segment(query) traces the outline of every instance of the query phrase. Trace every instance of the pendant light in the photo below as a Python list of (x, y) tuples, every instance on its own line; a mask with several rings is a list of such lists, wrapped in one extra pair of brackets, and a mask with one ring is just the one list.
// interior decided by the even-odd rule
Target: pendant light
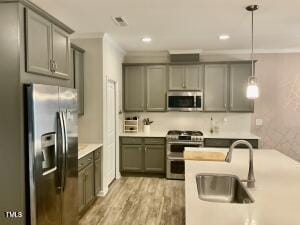
[(254, 30), (253, 32), (254, 20), (253, 22), (254, 11), (255, 11), (259, 8), (258, 5), (250, 5), (246, 7), (246, 10), (251, 12), (252, 18), (251, 17), (252, 24), (251, 31), (251, 42), (252, 46), (251, 51), (251, 65), (252, 63), (251, 71), (251, 75), (248, 80), (247, 93), (247, 95), (246, 95), (248, 99), (255, 99), (259, 97), (259, 90), (254, 72), (254, 55), (253, 51), (254, 47), (254, 34), (253, 36)]

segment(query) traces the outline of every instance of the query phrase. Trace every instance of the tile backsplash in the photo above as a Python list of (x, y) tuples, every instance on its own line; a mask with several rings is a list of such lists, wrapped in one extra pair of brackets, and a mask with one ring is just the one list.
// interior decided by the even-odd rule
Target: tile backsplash
[(140, 119), (140, 129), (143, 129), (142, 122), (143, 118), (149, 118), (154, 121), (151, 125), (151, 131), (164, 131), (177, 129), (182, 130), (200, 130), (204, 132), (209, 132), (210, 128), (210, 120), (212, 115), (215, 124), (219, 127), (219, 132), (246, 132), (250, 133), (251, 125), (251, 113), (224, 113), (184, 112), (152, 112), (150, 113), (147, 112), (143, 113), (126, 113), (124, 117), (129, 117), (138, 116)]

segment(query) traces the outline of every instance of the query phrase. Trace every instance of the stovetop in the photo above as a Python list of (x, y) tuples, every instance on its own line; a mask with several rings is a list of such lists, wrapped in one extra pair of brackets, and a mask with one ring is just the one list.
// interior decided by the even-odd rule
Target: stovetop
[(203, 136), (203, 133), (200, 131), (192, 131), (186, 130), (188, 131), (173, 130), (169, 130), (171, 131), (168, 131), (167, 135), (178, 136)]

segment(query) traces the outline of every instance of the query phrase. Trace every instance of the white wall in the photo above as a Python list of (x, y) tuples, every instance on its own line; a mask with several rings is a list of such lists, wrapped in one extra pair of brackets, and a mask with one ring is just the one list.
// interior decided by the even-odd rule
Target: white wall
[(107, 131), (106, 133), (107, 127), (107, 111), (106, 113), (107, 98), (106, 94), (107, 88), (107, 81), (112, 80), (116, 83), (118, 92), (117, 95), (117, 104), (116, 113), (117, 117), (116, 124), (116, 137), (117, 135), (116, 142), (116, 164), (117, 178), (120, 178), (119, 169), (119, 127), (122, 123), (123, 117), (122, 115), (118, 113), (122, 108), (122, 65), (124, 58), (125, 52), (106, 34), (103, 38), (103, 90), (102, 94), (103, 98), (103, 162), (102, 191), (104, 195), (108, 190), (109, 181), (106, 175), (109, 167), (109, 163), (106, 159), (108, 158), (107, 155), (108, 154), (106, 146), (107, 146)]
[(101, 98), (103, 90), (102, 87), (103, 67), (102, 50), (102, 38), (83, 38), (81, 39), (72, 39), (72, 42), (85, 50), (84, 67), (84, 115), (79, 117), (79, 143), (102, 143), (103, 137), (103, 130), (102, 123), (103, 117), (102, 108), (102, 98)]
[[(83, 34), (80, 38), (72, 39), (73, 43), (86, 50), (85, 55), (84, 67), (85, 75), (85, 91), (84, 89), (85, 99), (84, 103), (85, 107), (85, 111), (84, 115), (79, 117), (79, 143), (103, 143), (102, 154), (102, 194), (104, 195), (108, 190), (109, 181), (107, 179), (106, 175), (109, 167), (107, 159), (107, 150), (106, 145), (107, 141), (106, 130), (106, 116), (106, 106), (107, 102), (106, 91), (107, 82), (109, 79), (115, 81), (118, 89), (117, 98), (117, 108), (116, 113), (117, 117), (117, 137), (120, 130), (119, 123), (121, 126), (123, 119), (123, 115), (118, 114), (119, 110), (122, 109), (122, 65), (125, 52), (106, 34), (96, 34), (91, 37), (87, 37)], [(119, 139), (117, 138), (116, 149), (116, 155), (117, 159), (116, 164), (116, 170), (119, 171)], [(116, 176), (121, 176), (118, 172)]]

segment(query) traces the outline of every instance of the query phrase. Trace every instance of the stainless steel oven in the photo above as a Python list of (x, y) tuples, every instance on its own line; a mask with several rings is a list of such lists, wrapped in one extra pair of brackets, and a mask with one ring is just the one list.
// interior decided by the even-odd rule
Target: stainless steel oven
[[(168, 140), (167, 143), (167, 150), (166, 148), (167, 154), (167, 160), (166, 165), (167, 163), (167, 167), (166, 177), (169, 179), (184, 179), (185, 169), (184, 158), (183, 154), (186, 147), (197, 147), (195, 148), (203, 147), (203, 141), (201, 138), (200, 141), (193, 141), (189, 140), (185, 141), (180, 140), (176, 141), (172, 141)], [(184, 136), (180, 136), (181, 138)]]
[(200, 91), (169, 91), (167, 97), (168, 112), (169, 111), (203, 111), (203, 93)]

